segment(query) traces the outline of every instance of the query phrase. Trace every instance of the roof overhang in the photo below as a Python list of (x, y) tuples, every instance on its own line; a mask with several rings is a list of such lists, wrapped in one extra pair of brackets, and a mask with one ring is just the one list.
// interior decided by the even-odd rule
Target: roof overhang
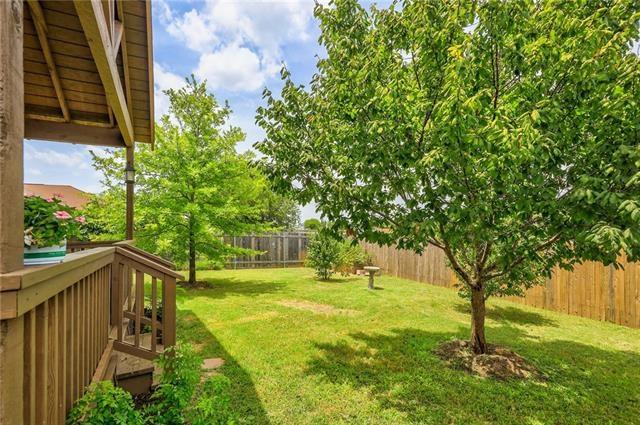
[(24, 11), (24, 70), (25, 138), (108, 146), (132, 146), (134, 142), (153, 143), (154, 132), (152, 19), (150, 1), (136, 0), (87, 0), (59, 1), (26, 0)]

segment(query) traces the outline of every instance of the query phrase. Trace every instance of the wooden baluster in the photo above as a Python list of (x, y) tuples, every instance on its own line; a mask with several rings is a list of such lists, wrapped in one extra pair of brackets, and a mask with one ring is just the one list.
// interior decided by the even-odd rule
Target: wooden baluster
[(117, 312), (116, 316), (117, 318), (116, 322), (117, 330), (117, 340), (122, 342), (123, 338), (123, 302), (124, 304), (123, 295), (123, 290), (126, 285), (126, 267), (122, 264), (119, 263), (117, 272), (119, 276), (124, 279), (117, 285), (117, 298), (116, 296)]
[(36, 340), (36, 328), (37, 324), (36, 307), (25, 314), (24, 323), (24, 371), (23, 390), (24, 404), (23, 419), (25, 424), (36, 424)]
[(144, 275), (142, 271), (136, 270), (135, 295), (135, 329), (134, 344), (136, 347), (140, 347), (140, 341), (141, 325), (142, 315), (144, 304)]
[(73, 331), (74, 309), (74, 305), (73, 292), (74, 286), (72, 286), (67, 289), (66, 298), (67, 298), (66, 305), (67, 305), (65, 317), (66, 347), (67, 354), (65, 359), (66, 363), (65, 370), (66, 387), (65, 412), (70, 409), (74, 399), (75, 390), (74, 385), (74, 376), (73, 361), (75, 355), (74, 348), (74, 335)]
[(120, 270), (120, 266), (118, 254), (115, 259), (111, 266), (111, 274), (110, 289), (111, 293), (110, 300), (110, 325), (113, 326), (119, 325), (118, 324), (119, 311), (122, 310), (122, 304), (118, 304), (120, 288), (122, 287), (122, 274)]
[(126, 279), (127, 287), (126, 285), (127, 307), (127, 311), (131, 312), (133, 311), (133, 307), (132, 305), (133, 301), (131, 296), (132, 294), (132, 287), (133, 283), (132, 274), (133, 270), (132, 269), (128, 264), (126, 267)]
[(151, 298), (151, 309), (152, 307), (151, 319), (152, 323), (151, 324), (152, 331), (151, 340), (151, 351), (155, 353), (156, 352), (157, 328), (157, 281), (156, 277), (152, 277)]
[(60, 423), (64, 423), (66, 410), (66, 393), (67, 389), (66, 382), (66, 360), (68, 357), (67, 342), (66, 338), (67, 334), (66, 330), (67, 326), (66, 318), (67, 304), (67, 291), (66, 290), (58, 294), (58, 351), (59, 349), (58, 358), (58, 414), (57, 418)]
[(48, 355), (47, 357), (48, 343), (47, 339), (48, 333), (48, 302), (46, 301), (36, 307), (36, 342), (35, 346), (36, 352), (36, 379), (35, 383), (36, 389), (36, 413), (36, 423), (40, 424), (47, 423), (46, 413), (48, 409), (47, 392), (47, 382), (48, 372), (47, 367)]
[(80, 350), (81, 342), (81, 334), (80, 332), (81, 328), (80, 324), (81, 316), (81, 306), (80, 291), (81, 281), (73, 285), (74, 291), (74, 344), (73, 348), (74, 356), (74, 378), (75, 382), (74, 395), (74, 399), (79, 399), (81, 392), (81, 354)]
[(58, 306), (57, 302), (58, 294), (45, 302), (49, 304), (47, 326), (46, 332), (48, 333), (47, 362), (47, 378), (46, 389), (48, 402), (47, 409), (47, 423), (52, 424), (56, 423), (58, 415), (57, 411), (58, 405), (58, 399), (59, 395), (57, 390), (59, 350), (58, 343)]

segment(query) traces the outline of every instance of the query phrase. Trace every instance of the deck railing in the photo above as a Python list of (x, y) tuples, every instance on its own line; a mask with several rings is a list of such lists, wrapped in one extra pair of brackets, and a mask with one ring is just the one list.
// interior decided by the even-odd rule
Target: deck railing
[[(14, 385), (0, 389), (2, 409), (15, 409), (14, 424), (63, 424), (65, 416), (72, 405), (85, 391), (92, 379), (101, 378), (97, 372), (111, 348), (152, 360), (162, 348), (175, 344), (175, 279), (180, 276), (168, 267), (153, 260), (154, 256), (123, 245), (86, 249), (68, 255), (62, 264), (28, 267), (19, 271), (0, 275), (0, 353), (3, 359), (3, 367), (10, 369)], [(150, 317), (146, 317), (144, 311), (146, 299), (151, 311)], [(144, 325), (150, 326), (150, 336), (143, 332)], [(162, 320), (158, 316), (158, 306), (162, 306)], [(149, 287), (145, 298), (145, 277)], [(134, 323), (132, 332), (127, 322)]]
[[(111, 315), (112, 323), (116, 328), (116, 338), (114, 344), (115, 349), (144, 358), (153, 359), (165, 347), (174, 345), (176, 337), (176, 308), (175, 304), (176, 286), (176, 278), (182, 277), (171, 269), (155, 262), (148, 256), (124, 246), (117, 246), (113, 269), (114, 275), (112, 289), (112, 311)], [(150, 326), (150, 332), (143, 334), (143, 325)], [(162, 321), (157, 317), (160, 305), (162, 309)], [(149, 298), (144, 294), (147, 285), (149, 290)], [(129, 328), (133, 328), (130, 335), (126, 333)], [(144, 311), (149, 311), (148, 317)]]

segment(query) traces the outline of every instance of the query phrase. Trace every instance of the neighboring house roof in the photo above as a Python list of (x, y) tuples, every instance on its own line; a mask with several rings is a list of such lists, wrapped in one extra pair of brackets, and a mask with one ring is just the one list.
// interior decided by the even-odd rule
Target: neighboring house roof
[(38, 196), (44, 198), (49, 198), (55, 196), (59, 197), (63, 203), (71, 207), (78, 208), (82, 208), (89, 202), (91, 194), (69, 185), (52, 185), (46, 184), (24, 183), (24, 196)]

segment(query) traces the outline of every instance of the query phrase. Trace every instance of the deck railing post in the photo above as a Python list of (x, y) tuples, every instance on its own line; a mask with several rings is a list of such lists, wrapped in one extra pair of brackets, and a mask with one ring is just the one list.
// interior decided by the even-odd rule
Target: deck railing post
[(162, 302), (163, 306), (163, 312), (162, 321), (163, 331), (162, 329), (163, 342), (165, 349), (175, 345), (176, 341), (176, 277), (165, 275), (163, 279), (164, 286)]

